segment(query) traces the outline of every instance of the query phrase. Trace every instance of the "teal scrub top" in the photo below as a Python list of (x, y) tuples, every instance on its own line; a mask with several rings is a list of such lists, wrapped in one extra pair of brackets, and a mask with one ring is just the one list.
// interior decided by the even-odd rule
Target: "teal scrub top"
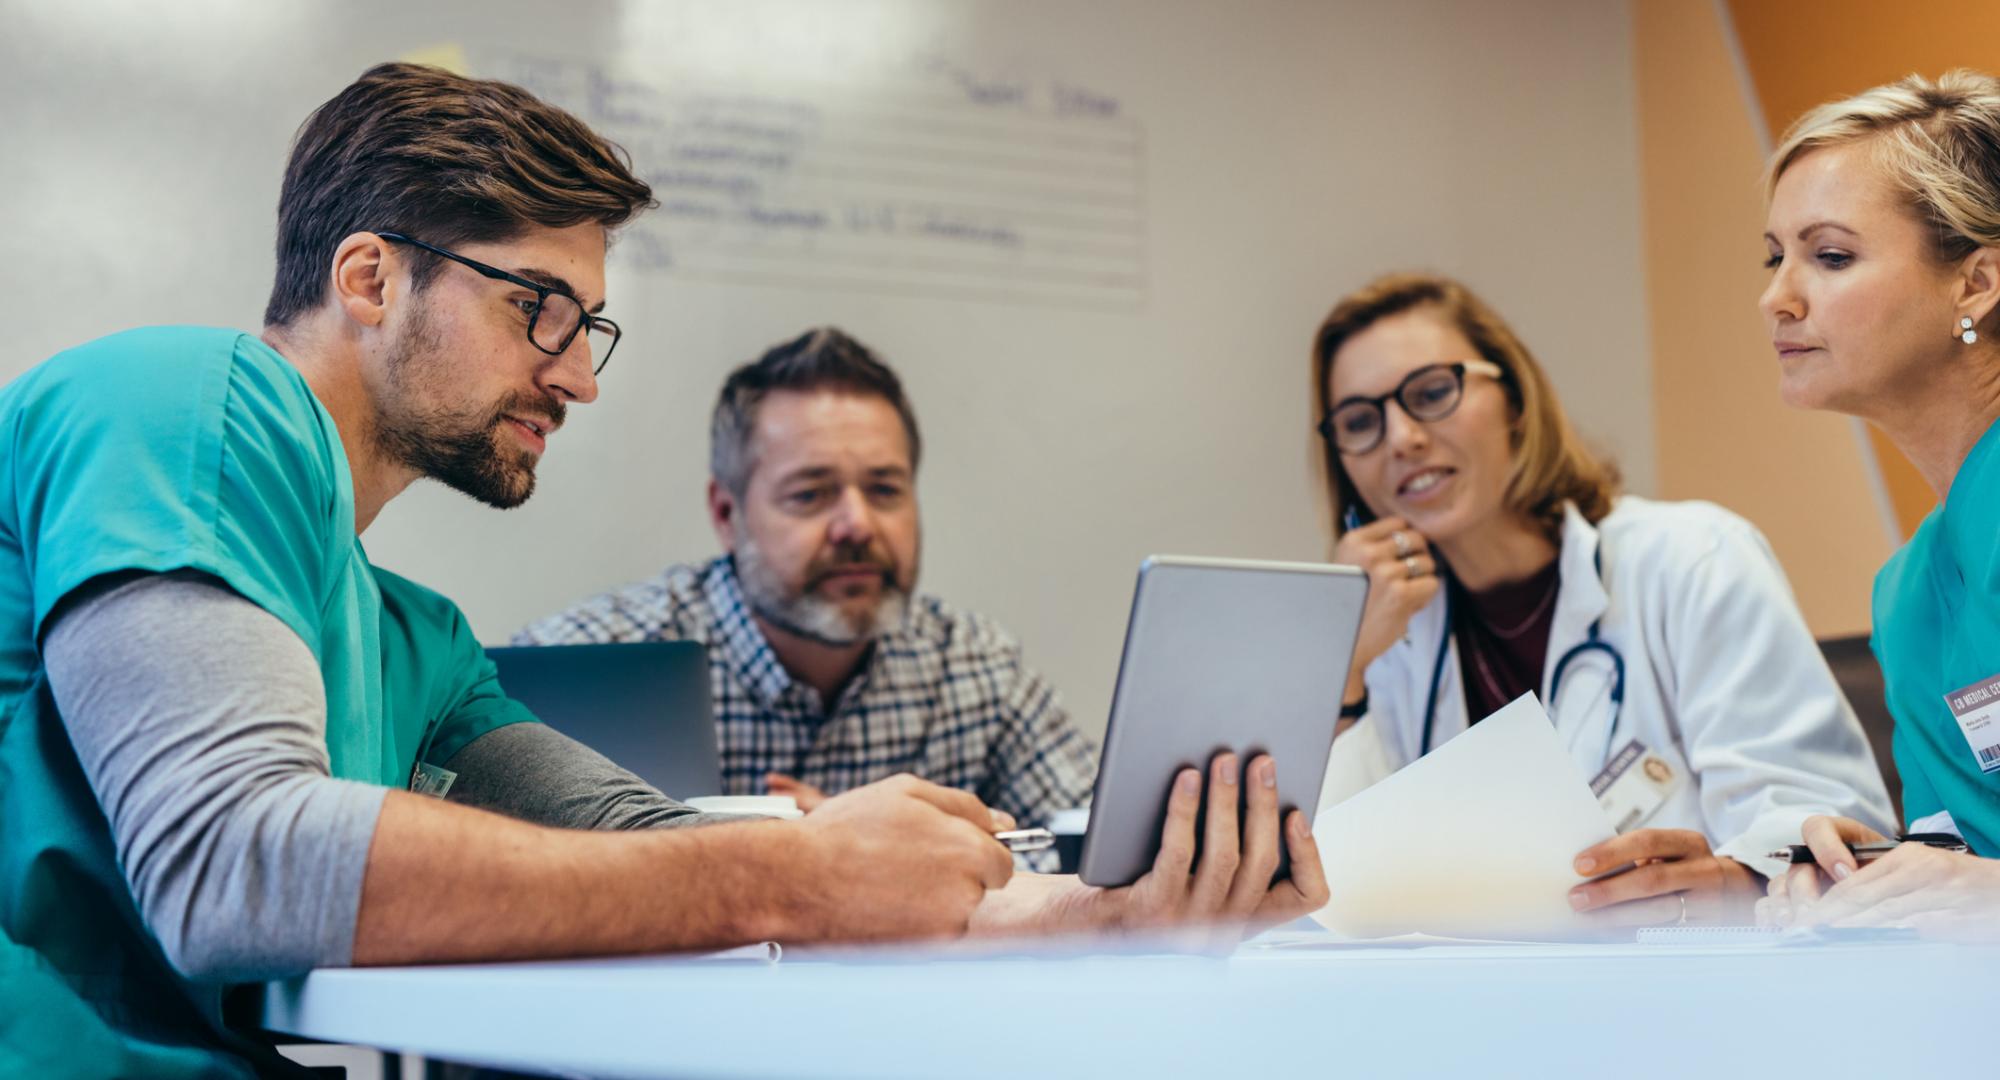
[(1895, 720), (1892, 747), (1904, 783), (1903, 806), (1908, 822), (1948, 810), (1975, 853), (2000, 858), (2000, 773), (1984, 774), (1946, 701), (1946, 694), (2000, 673), (2000, 422), (1985, 431), (1957, 473), (1945, 502), (1929, 514), (1910, 541), (1892, 557), (1876, 578), (1873, 599), (1874, 624), (1872, 646), (1884, 672), (1888, 704)]
[(0, 390), (0, 1074), (25, 1069), (138, 1076), (236, 1076), (285, 1067), (275, 1056), (227, 1030), (221, 1015), (224, 986), (186, 979), (172, 967), (143, 923), (119, 868), (107, 820), (85, 780), (45, 679), (38, 649), (52, 610), (77, 587), (106, 574), (191, 569), (213, 576), (282, 621), (312, 650), (323, 675), (328, 710), (326, 736), (333, 777), (405, 788), (419, 759), (441, 765), (478, 735), (533, 716), (502, 693), (493, 667), (457, 607), (438, 595), (370, 565), (355, 532), (353, 484), (338, 430), (295, 367), (253, 335), (224, 330), (170, 326), (124, 332), (57, 355)]

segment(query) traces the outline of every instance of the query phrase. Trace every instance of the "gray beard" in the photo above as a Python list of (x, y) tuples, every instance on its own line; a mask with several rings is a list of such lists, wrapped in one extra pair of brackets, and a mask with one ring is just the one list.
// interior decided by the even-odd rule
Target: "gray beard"
[(787, 593), (754, 541), (744, 535), (733, 554), (744, 595), (753, 613), (766, 622), (796, 636), (830, 647), (849, 647), (866, 642), (901, 624), (908, 611), (908, 593), (893, 584), (886, 585), (883, 595), (873, 611), (856, 616), (847, 614), (838, 604), (807, 593), (794, 595)]

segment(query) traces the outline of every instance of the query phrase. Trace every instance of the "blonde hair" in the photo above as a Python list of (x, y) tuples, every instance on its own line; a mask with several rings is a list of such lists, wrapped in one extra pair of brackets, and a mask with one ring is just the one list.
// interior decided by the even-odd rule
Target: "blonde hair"
[(1947, 262), (1959, 260), (1980, 247), (2000, 247), (2000, 79), (1967, 69), (1954, 69), (1933, 82), (1917, 74), (1811, 110), (1790, 126), (1764, 174), (1768, 198), (1783, 173), (1801, 157), (1819, 148), (1867, 142), (1874, 160), (1908, 198), (1912, 210), (1935, 231), (1935, 257)]
[[(1620, 482), (1616, 466), (1588, 450), (1565, 416), (1548, 378), (1527, 348), (1499, 315), (1460, 282), (1437, 275), (1411, 273), (1384, 275), (1338, 301), (1318, 330), (1311, 353), (1317, 420), (1328, 415), (1332, 407), (1330, 377), (1336, 352), (1349, 340), (1380, 320), (1415, 309), (1434, 312), (1465, 336), (1485, 360), (1502, 368), (1501, 382), (1511, 405), (1512, 471), (1504, 498), (1505, 509), (1538, 524), (1553, 539), (1560, 535), (1564, 504), (1574, 502), (1585, 519), (1595, 524), (1608, 514)], [(1345, 513), (1351, 507), (1365, 520), (1373, 517), (1340, 464), (1339, 453), (1329, 440), (1321, 439), (1335, 537), (1343, 533)]]

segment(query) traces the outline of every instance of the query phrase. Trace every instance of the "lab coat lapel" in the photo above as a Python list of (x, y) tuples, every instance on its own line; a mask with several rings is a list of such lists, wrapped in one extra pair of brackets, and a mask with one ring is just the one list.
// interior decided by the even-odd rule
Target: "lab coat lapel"
[(1541, 695), (1560, 737), (1582, 763), (1597, 755), (1584, 752), (1603, 740), (1610, 717), (1609, 696), (1612, 684), (1610, 665), (1597, 654), (1573, 660), (1563, 672), (1560, 686), (1556, 681), (1557, 667), (1563, 655), (1588, 639), (1590, 625), (1605, 615), (1609, 600), (1604, 584), (1609, 574), (1601, 576), (1596, 566), (1601, 534), (1585, 520), (1572, 503), (1565, 506), (1560, 564), (1560, 587), (1550, 633)]

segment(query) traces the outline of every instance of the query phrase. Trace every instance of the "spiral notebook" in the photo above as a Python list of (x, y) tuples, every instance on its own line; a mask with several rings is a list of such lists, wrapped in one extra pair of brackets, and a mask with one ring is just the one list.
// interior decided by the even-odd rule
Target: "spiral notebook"
[(1760, 946), (1777, 944), (1784, 928), (1776, 927), (1744, 926), (1706, 926), (1679, 925), (1673, 926), (1639, 928), (1636, 943), (1643, 945), (1745, 945)]
[(1693, 926), (1642, 927), (1638, 932), (1637, 943), (1643, 945), (1696, 946), (1734, 945), (1751, 946), (1784, 946), (1863, 943), (1874, 944), (1915, 942), (1921, 937), (1916, 930), (1904, 927), (1815, 927)]

